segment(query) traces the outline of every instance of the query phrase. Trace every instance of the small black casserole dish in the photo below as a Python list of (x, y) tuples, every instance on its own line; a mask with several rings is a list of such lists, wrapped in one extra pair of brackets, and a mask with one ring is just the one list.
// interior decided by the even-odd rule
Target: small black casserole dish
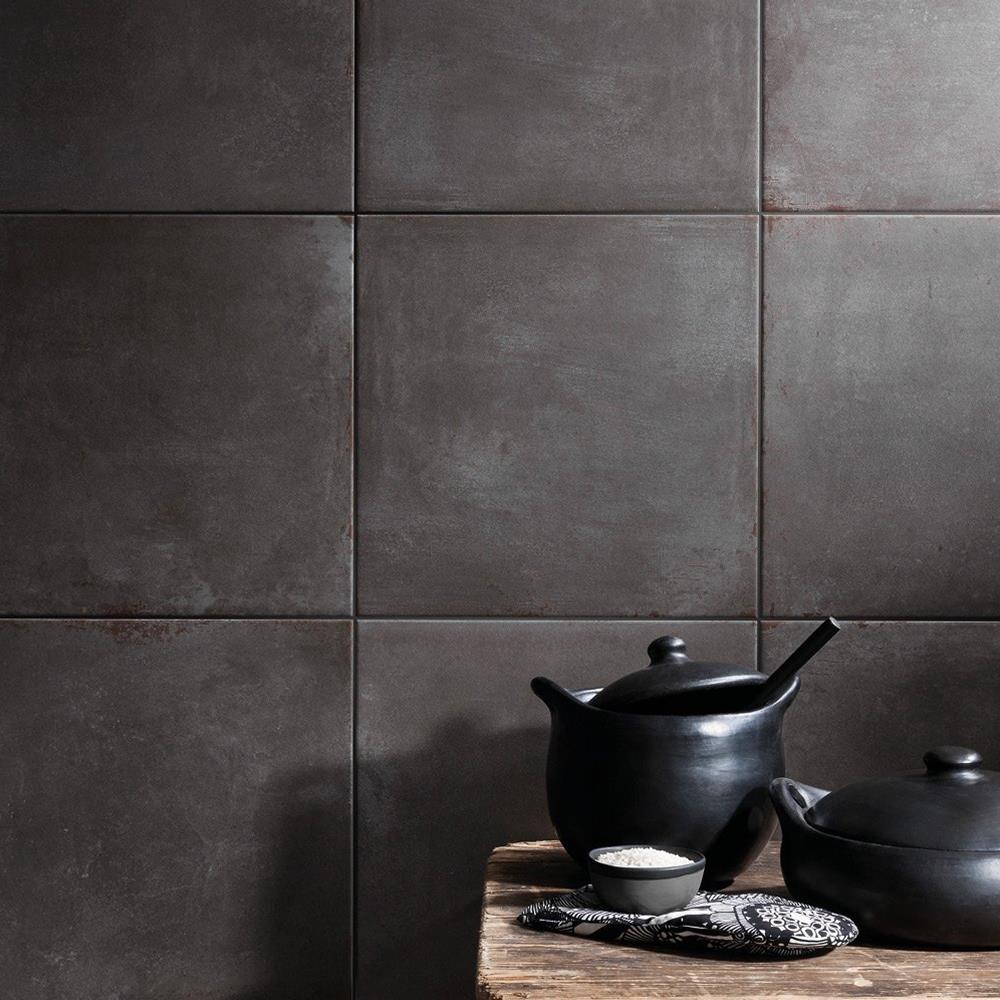
[(940, 747), (924, 755), (925, 773), (866, 780), (831, 793), (781, 777), (771, 782), (771, 794), (782, 829), (781, 867), (787, 887), (796, 898), (851, 916), (865, 934), (945, 947), (1000, 947), (1000, 773), (983, 768), (980, 754), (961, 747)]

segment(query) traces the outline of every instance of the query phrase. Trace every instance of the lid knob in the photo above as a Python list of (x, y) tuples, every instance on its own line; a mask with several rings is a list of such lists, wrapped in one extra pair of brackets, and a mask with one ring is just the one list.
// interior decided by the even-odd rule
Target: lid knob
[(981, 764), (983, 759), (980, 753), (972, 749), (954, 746), (941, 746), (928, 751), (923, 758), (928, 774), (938, 774), (974, 770)]
[(687, 660), (685, 642), (678, 637), (667, 635), (656, 638), (646, 649), (650, 659), (650, 666), (671, 663), (679, 663)]

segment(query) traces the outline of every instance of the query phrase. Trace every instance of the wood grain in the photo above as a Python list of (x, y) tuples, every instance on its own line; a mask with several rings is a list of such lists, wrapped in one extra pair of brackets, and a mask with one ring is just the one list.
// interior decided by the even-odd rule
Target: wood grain
[[(1000, 951), (937, 951), (886, 945), (852, 945), (821, 956), (802, 959), (749, 961), (672, 951), (657, 951), (528, 930), (514, 923), (519, 910), (538, 898), (580, 885), (583, 875), (555, 841), (514, 843), (494, 850), (487, 867), (479, 951), (478, 1000), (702, 1000), (706, 997), (731, 1000), (765, 997), (769, 1000), (897, 997), (917, 1000), (1000, 997)], [(771, 843), (753, 868), (734, 885), (734, 890), (761, 890), (786, 894), (780, 876), (777, 843)]]

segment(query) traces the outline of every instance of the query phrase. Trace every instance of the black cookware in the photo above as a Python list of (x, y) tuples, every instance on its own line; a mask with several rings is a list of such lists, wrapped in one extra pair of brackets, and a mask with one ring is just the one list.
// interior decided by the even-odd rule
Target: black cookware
[(680, 639), (666, 635), (649, 645), (650, 666), (601, 689), (571, 692), (545, 677), (534, 678), (532, 688), (551, 710), (552, 722), (547, 769), (549, 813), (561, 842), (578, 863), (585, 866), (590, 850), (611, 844), (648, 844), (699, 851), (706, 856), (705, 884), (716, 886), (729, 882), (756, 857), (774, 829), (774, 815), (768, 795), (769, 782), (784, 771), (782, 731), (783, 715), (798, 691), (799, 679), (786, 676), (786, 682), (766, 703), (750, 710), (746, 706), (768, 678), (749, 667), (690, 660)]
[(864, 933), (938, 946), (1000, 947), (1000, 773), (983, 768), (981, 756), (973, 750), (942, 746), (925, 754), (926, 772), (864, 781), (830, 793), (780, 777), (772, 783), (771, 792), (782, 827), (781, 863), (785, 882), (795, 897), (842, 912), (854, 919)]

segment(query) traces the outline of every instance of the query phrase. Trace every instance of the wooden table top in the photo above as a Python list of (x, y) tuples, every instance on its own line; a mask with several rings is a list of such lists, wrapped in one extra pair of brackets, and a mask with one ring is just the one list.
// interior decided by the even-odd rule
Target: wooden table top
[[(479, 950), (478, 1000), (714, 1000), (858, 998), (895, 997), (917, 1000), (1000, 997), (1000, 951), (952, 951), (854, 944), (813, 958), (750, 961), (678, 951), (657, 951), (525, 929), (515, 923), (515, 916), (530, 902), (581, 884), (580, 872), (554, 840), (511, 844), (493, 851), (487, 867)], [(735, 891), (767, 891), (785, 895), (778, 860), (778, 844), (771, 843), (755, 865), (732, 886)]]

